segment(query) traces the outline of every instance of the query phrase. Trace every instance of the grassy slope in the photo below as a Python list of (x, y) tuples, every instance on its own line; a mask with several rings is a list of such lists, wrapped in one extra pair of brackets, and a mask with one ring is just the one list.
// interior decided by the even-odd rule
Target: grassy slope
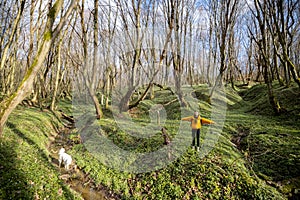
[[(183, 156), (164, 169), (139, 175), (120, 172), (106, 167), (100, 163), (80, 145), (73, 147), (73, 153), (78, 164), (98, 182), (106, 186), (113, 191), (119, 194), (125, 199), (164, 199), (250, 199), (286, 199), (283, 194), (291, 191), (285, 184), (278, 185), (276, 181), (292, 181), (294, 185), (290, 186), (297, 188), (297, 176), (299, 172), (299, 125), (294, 123), (295, 117), (286, 116), (276, 117), (263, 116), (258, 114), (266, 113), (270, 114), (271, 110), (267, 105), (263, 86), (255, 86), (252, 90), (258, 89), (258, 91), (250, 91), (244, 95), (245, 101), (232, 90), (228, 88), (226, 101), (229, 105), (225, 127), (215, 148), (203, 160), (190, 149)], [(149, 139), (139, 140), (125, 133), (116, 125), (113, 118), (108, 118), (100, 122), (105, 135), (123, 148), (134, 146), (137, 151), (152, 151), (162, 146), (163, 141), (159, 133)], [(156, 93), (157, 97), (154, 102), (147, 100), (143, 101), (132, 115), (137, 117), (136, 123), (145, 123), (150, 121), (147, 112), (154, 103), (165, 103), (175, 98), (163, 91)], [(176, 102), (166, 106), (168, 117), (175, 119), (168, 120), (166, 126), (171, 134), (177, 130), (172, 125), (178, 122), (178, 106)], [(246, 131), (246, 135), (242, 140), (238, 148), (233, 145), (232, 138)], [(196, 96), (205, 98), (207, 94), (207, 88), (196, 88)], [(210, 113), (210, 106), (204, 102), (200, 102), (201, 113)], [(293, 113), (297, 113), (298, 104), (289, 106)], [(276, 185), (279, 191), (269, 185)], [(251, 98), (252, 94), (257, 98)], [(287, 121), (283, 125), (282, 120)]]
[(60, 126), (59, 122), (50, 112), (41, 112), (37, 109), (33, 108), (27, 109), (29, 108), (18, 107), (11, 115), (5, 128), (3, 138), (0, 138), (0, 199), (78, 199), (64, 183), (58, 177), (57, 169), (51, 164), (51, 159), (47, 150), (47, 145), (49, 142), (49, 138), (54, 137), (56, 128)]
[[(91, 154), (85, 150), (83, 145), (75, 145), (70, 152), (80, 167), (94, 178), (96, 183), (104, 185), (125, 199), (141, 199), (145, 197), (149, 199), (232, 199), (283, 199), (287, 198), (281, 193), (289, 193), (292, 188), (299, 188), (299, 159), (299, 104), (299, 90), (278, 88), (276, 94), (289, 113), (278, 117), (270, 117), (271, 110), (268, 106), (263, 86), (256, 86), (248, 90), (239, 92), (244, 96), (244, 100), (231, 90), (227, 89), (226, 100), (229, 106), (223, 132), (215, 148), (202, 160), (190, 148), (178, 159), (166, 168), (143, 174), (133, 174), (120, 172), (106, 167), (93, 158)], [(20, 106), (11, 116), (5, 129), (4, 136), (0, 142), (0, 199), (73, 199), (77, 198), (59, 178), (55, 168), (50, 163), (50, 158), (46, 146), (59, 123), (49, 112), (40, 112), (37, 108), (25, 109)], [(163, 141), (159, 132), (149, 139), (140, 140), (127, 134), (116, 125), (113, 118), (107, 116), (105, 120), (100, 121), (105, 135), (119, 145), (130, 149), (134, 147), (136, 151), (152, 151), (163, 146)], [(154, 102), (147, 100), (143, 101), (133, 114), (137, 123), (146, 124), (150, 121), (147, 112), (154, 103), (164, 103), (174, 99), (167, 91), (159, 91)], [(177, 112), (179, 104), (175, 102), (166, 106), (167, 114), (171, 119), (165, 123), (171, 136), (177, 131), (176, 124), (181, 114)], [(207, 89), (200, 87), (196, 87), (196, 95), (200, 98), (206, 98)], [(231, 141), (234, 137), (246, 134), (237, 149)], [(210, 106), (204, 102), (200, 102), (201, 113), (210, 114)], [(64, 113), (70, 113), (70, 104), (63, 104)], [(78, 133), (74, 130), (72, 137)]]
[[(289, 193), (292, 189), (296, 189), (300, 188), (300, 114), (300, 91), (296, 86), (289, 88), (280, 87), (278, 84), (274, 84), (274, 92), (281, 105), (286, 109), (286, 113), (279, 116), (272, 115), (272, 110), (268, 102), (267, 97), (266, 89), (264, 85), (256, 85), (248, 90), (240, 91), (243, 96), (244, 101), (232, 106), (233, 111), (231, 111), (228, 119), (228, 124), (234, 127), (233, 135), (237, 135), (243, 132), (247, 132), (247, 137), (243, 138), (240, 147), (242, 153), (246, 154), (249, 162), (249, 167), (253, 169), (259, 177), (265, 180), (272, 185), (276, 187), (283, 193)], [(247, 113), (242, 116), (241, 113)]]

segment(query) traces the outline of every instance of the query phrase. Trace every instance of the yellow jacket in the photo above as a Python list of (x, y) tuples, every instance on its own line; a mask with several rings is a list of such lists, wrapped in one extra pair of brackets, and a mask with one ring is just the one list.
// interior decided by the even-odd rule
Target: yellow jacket
[(182, 121), (190, 121), (191, 123), (192, 130), (193, 129), (200, 129), (203, 123), (204, 124), (214, 124), (214, 121), (206, 119), (207, 118), (201, 118), (201, 116), (198, 116), (198, 118), (194, 118), (194, 116), (190, 116), (188, 117), (182, 118)]

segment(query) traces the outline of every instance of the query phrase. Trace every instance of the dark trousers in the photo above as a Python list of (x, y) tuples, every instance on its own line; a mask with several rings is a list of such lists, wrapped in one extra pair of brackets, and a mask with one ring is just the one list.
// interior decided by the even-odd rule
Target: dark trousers
[(192, 146), (195, 146), (195, 140), (197, 137), (197, 147), (200, 147), (200, 129), (192, 129)]

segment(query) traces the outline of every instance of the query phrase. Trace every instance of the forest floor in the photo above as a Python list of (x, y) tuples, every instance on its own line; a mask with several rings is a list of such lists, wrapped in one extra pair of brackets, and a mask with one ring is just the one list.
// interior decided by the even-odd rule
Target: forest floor
[[(95, 155), (88, 150), (86, 145), (81, 143), (81, 139), (88, 140), (87, 134), (80, 135), (86, 138), (79, 137), (80, 130), (76, 128), (72, 129), (65, 128), (62, 120), (48, 110), (41, 111), (36, 108), (27, 108), (20, 106), (10, 117), (0, 142), (0, 199), (81, 199), (150, 199), (299, 199), (300, 187), (300, 91), (297, 87), (283, 88), (275, 84), (275, 95), (287, 112), (279, 116), (274, 116), (268, 103), (265, 85), (256, 85), (234, 91), (230, 88), (226, 88), (226, 95), (217, 94), (216, 98), (226, 103), (225, 122), (215, 144), (209, 153), (204, 157), (195, 152), (192, 148), (188, 148), (165, 167), (142, 173), (123, 172), (103, 164)], [(131, 110), (130, 115), (134, 122), (131, 128), (135, 130), (141, 127), (152, 130), (151, 137), (137, 137), (124, 131), (123, 121), (118, 122), (111, 112), (105, 110), (105, 118), (94, 124), (101, 127), (100, 133), (118, 146), (136, 153), (153, 152), (165, 147), (163, 138), (159, 129), (147, 126), (157, 119), (148, 113), (157, 105), (164, 105), (167, 118), (164, 123), (172, 142), (176, 142), (181, 117), (182, 113), (192, 113), (192, 108), (180, 112), (180, 105), (169, 92), (156, 88), (154, 100), (146, 99), (135, 109)], [(70, 172), (57, 168), (57, 150), (63, 145), (76, 162), (78, 169)], [(204, 101), (209, 91), (206, 86), (196, 86), (193, 93), (199, 100), (193, 107), (198, 106), (203, 117), (210, 118), (213, 107)], [(201, 144), (205, 143), (209, 134), (217, 131), (217, 126), (204, 126), (201, 131)], [(67, 115), (72, 115), (72, 106), (70, 102), (61, 101), (60, 108)], [(139, 134), (138, 130), (133, 134)]]

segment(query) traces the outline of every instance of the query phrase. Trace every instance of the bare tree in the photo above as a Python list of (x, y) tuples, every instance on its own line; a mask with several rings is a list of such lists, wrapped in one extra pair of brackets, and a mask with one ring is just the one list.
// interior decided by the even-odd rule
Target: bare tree
[(95, 105), (96, 112), (97, 116), (97, 119), (99, 119), (103, 117), (103, 114), (101, 106), (98, 99), (96, 95), (96, 88), (97, 84), (96, 75), (96, 68), (98, 67), (99, 63), (99, 50), (98, 52), (99, 44), (99, 21), (98, 16), (99, 18), (99, 0), (94, 0), (94, 54), (93, 67), (93, 71), (91, 79), (91, 88), (90, 94), (92, 98)]
[[(153, 85), (156, 77), (158, 73), (162, 70), (163, 63), (165, 60), (166, 64), (166, 70), (170, 64), (171, 60), (168, 60), (168, 54), (169, 44), (171, 40), (173, 31), (174, 30), (175, 20), (175, 6), (174, 1), (170, 0), (170, 1), (163, 2), (164, 13), (167, 23), (166, 21), (167, 26), (165, 34), (166, 34), (164, 39), (163, 40), (161, 49), (159, 53), (157, 64), (157, 66), (149, 78), (150, 79), (148, 84), (144, 92), (137, 101), (130, 105), (129, 106), (129, 101), (128, 103), (125, 107), (130, 109), (137, 106), (146, 96), (150, 90), (152, 85)], [(126, 97), (128, 93), (124, 96)]]
[(281, 107), (275, 96), (273, 91), (272, 80), (270, 74), (271, 70), (270, 57), (270, 43), (269, 39), (270, 37), (270, 33), (267, 28), (267, 20), (269, 20), (269, 18), (267, 14), (267, 6), (266, 1), (260, 2), (256, 0), (255, 0), (254, 4), (255, 6), (255, 10), (251, 10), (253, 15), (256, 20), (253, 21), (256, 23), (257, 20), (257, 23), (256, 33), (253, 33), (250, 29), (250, 33), (252, 37), (255, 41), (257, 45), (259, 50), (258, 54), (260, 55), (259, 59), (259, 63), (262, 67), (264, 71), (263, 72), (264, 79), (268, 89), (268, 93), (269, 101), (275, 113), (278, 114), (281, 112)]
[(0, 106), (0, 135), (2, 135), (4, 126), (10, 114), (19, 103), (28, 95), (31, 90), (33, 81), (42, 65), (48, 52), (51, 47), (51, 45), (56, 37), (63, 27), (67, 18), (68, 18), (71, 13), (77, 2), (76, 0), (71, 1), (67, 10), (64, 16), (60, 20), (56, 27), (54, 22), (61, 9), (63, 5), (63, 0), (57, 0), (54, 5), (49, 8), (45, 30), (43, 36), (42, 41), (39, 47), (38, 52), (32, 64), (26, 73), (24, 77), (17, 90), (8, 97), (1, 101)]
[[(96, 95), (96, 87), (98, 84), (96, 83), (97, 79), (96, 80), (98, 57), (98, 28), (99, 30), (98, 21), (98, 8), (99, 4), (98, 0), (94, 0), (94, 24), (93, 28), (94, 34), (93, 40), (94, 40), (93, 44), (94, 44), (93, 48), (94, 54), (92, 55), (89, 54), (89, 39), (87, 27), (88, 22), (85, 21), (85, 0), (82, 0), (81, 9), (80, 8), (81, 26), (81, 35), (83, 54), (83, 59), (81, 65), (81, 69), (82, 77), (84, 81), (84, 84), (93, 103), (95, 108), (96, 114), (96, 118), (99, 119), (103, 116), (102, 108)], [(91, 56), (94, 59), (90, 59)]]
[[(298, 27), (296, 24), (296, 19), (295, 13), (296, 9), (300, 6), (300, 1), (294, 1), (290, 0), (286, 1), (281, 0), (279, 1), (273, 1), (267, 0), (265, 3), (267, 7), (268, 15), (269, 16), (267, 22), (268, 28), (272, 34), (274, 45), (275, 51), (277, 55), (282, 63), (284, 67), (285, 75), (286, 85), (289, 85), (290, 76), (288, 72), (289, 70), (293, 79), (298, 85), (300, 88), (300, 80), (296, 71), (296, 67), (291, 58), (291, 48), (294, 41), (295, 33), (296, 35)], [(280, 44), (280, 49), (278, 48), (278, 44)]]
[[(60, 83), (61, 76), (62, 70), (61, 70), (63, 65), (62, 64), (62, 47), (64, 40), (65, 37), (68, 31), (68, 28), (66, 28), (63, 32), (59, 34), (59, 38), (57, 46), (57, 64), (56, 62), (57, 67), (56, 70), (54, 86), (53, 91), (52, 99), (50, 107), (50, 108), (53, 112), (55, 110), (55, 106), (56, 100), (58, 96), (59, 83)], [(72, 20), (68, 21), (71, 22), (71, 21)]]
[[(219, 72), (217, 76), (216, 80), (212, 89), (208, 100), (210, 101), (212, 96), (215, 89), (218, 85), (222, 84), (222, 80), (224, 73), (227, 68), (228, 64), (227, 66), (226, 61), (228, 52), (226, 50), (226, 45), (230, 46), (234, 44), (229, 43), (229, 35), (234, 31), (232, 31), (235, 25), (240, 1), (238, 0), (227, 0), (225, 1), (221, 1), (220, 6), (219, 8), (215, 10), (215, 11), (220, 13), (218, 18), (219, 22), (215, 27), (217, 32), (217, 36), (219, 45), (220, 65)], [(217, 4), (220, 2), (212, 2)], [(218, 14), (216, 13), (212, 13), (216, 15)]]
[[(115, 64), (112, 62), (115, 61), (114, 57), (116, 54), (117, 49), (114, 49), (116, 37), (117, 23), (119, 16), (119, 9), (112, 5), (112, 1), (108, 1), (108, 5), (102, 6), (101, 9), (101, 15), (100, 29), (101, 49), (103, 60), (101, 67), (103, 72), (103, 83), (104, 83), (103, 87), (105, 98), (105, 108), (107, 109), (109, 105), (109, 100), (114, 83), (114, 79), (116, 75), (116, 71)], [(101, 97), (102, 101), (102, 104), (104, 104), (104, 98), (103, 93)]]
[(20, 5), (16, 4), (18, 7), (18, 11), (16, 16), (12, 25), (12, 29), (9, 37), (7, 42), (2, 51), (1, 55), (0, 70), (2, 70), (6, 61), (7, 55), (8, 55), (8, 51), (12, 44), (14, 39), (15, 34), (18, 28), (20, 20), (22, 16), (24, 9), (26, 0), (21, 0)]
[(25, 1), (22, 1), (15, 3), (11, 1), (5, 1), (0, 4), (1, 14), (0, 18), (1, 20), (1, 25), (0, 32), (1, 30), (0, 39), (0, 87), (3, 95), (8, 95), (15, 89), (11, 87), (13, 87), (15, 83), (10, 82), (11, 79), (14, 79), (15, 74), (14, 73), (16, 69), (15, 67), (18, 61), (17, 59), (11, 59), (17, 57), (15, 51), (18, 47), (18, 42), (17, 42), (20, 38), (19, 30), (21, 25), (20, 25), (22, 17), (25, 7)]
[[(130, 64), (131, 68), (130, 69), (130, 80), (128, 90), (121, 100), (119, 106), (120, 111), (127, 111), (128, 109), (130, 99), (132, 95), (136, 89), (139, 83), (137, 81), (137, 68), (139, 64), (142, 51), (142, 46), (145, 33), (146, 29), (148, 25), (149, 15), (149, 11), (147, 14), (145, 27), (141, 27), (141, 23), (142, 17), (141, 19), (142, 5), (146, 10), (151, 5), (151, 1), (147, 2), (143, 2), (142, 0), (132, 0), (131, 3), (132, 10), (130, 9), (128, 4), (119, 0), (117, 5), (120, 5), (120, 12), (122, 19), (126, 36), (129, 38), (130, 44), (133, 48), (132, 53), (133, 53), (132, 57), (132, 61)], [(130, 32), (130, 24), (132, 24), (133, 32)], [(131, 20), (131, 23), (129, 23), (128, 18), (128, 13)], [(126, 10), (131, 12), (127, 13), (126, 14)], [(131, 52), (126, 52), (129, 53)]]
[(181, 89), (182, 85), (182, 76), (184, 64), (186, 46), (187, 30), (186, 31), (187, 25), (187, 21), (189, 13), (188, 7), (185, 5), (186, 1), (175, 0), (173, 6), (175, 11), (174, 24), (174, 37), (173, 44), (174, 46), (172, 52), (173, 56), (172, 56), (174, 72), (175, 86), (175, 91), (178, 96), (180, 102), (182, 106), (186, 107), (187, 105), (186, 101), (184, 99), (183, 94)]

